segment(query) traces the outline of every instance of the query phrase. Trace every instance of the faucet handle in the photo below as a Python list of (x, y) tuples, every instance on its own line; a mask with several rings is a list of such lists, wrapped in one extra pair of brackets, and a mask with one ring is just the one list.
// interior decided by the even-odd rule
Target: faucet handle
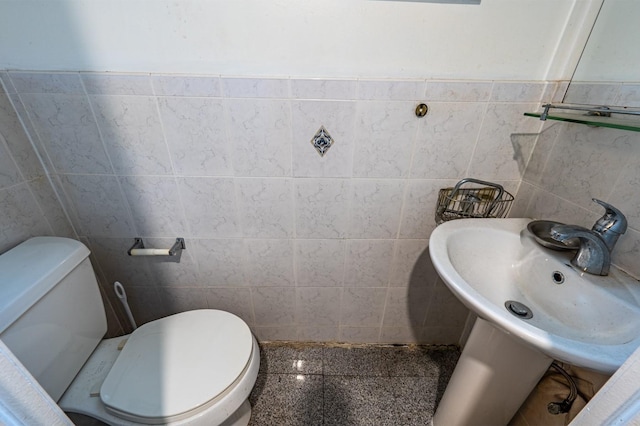
[(627, 222), (626, 218), (622, 212), (613, 206), (600, 200), (593, 198), (592, 200), (605, 208), (605, 214), (600, 218), (596, 222), (593, 226), (592, 230), (602, 235), (608, 232), (613, 232), (620, 235), (625, 233), (627, 229)]

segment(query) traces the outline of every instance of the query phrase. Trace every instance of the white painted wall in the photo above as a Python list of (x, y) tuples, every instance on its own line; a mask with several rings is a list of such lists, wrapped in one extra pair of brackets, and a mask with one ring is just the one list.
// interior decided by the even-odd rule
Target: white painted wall
[(63, 0), (57, 1), (4, 0), (0, 4), (0, 69), (204, 73), (271, 76), (280, 75), (333, 77), (397, 77), (536, 80), (569, 78), (574, 68), (548, 71), (558, 48), (565, 59), (574, 47), (561, 44), (561, 36), (571, 40), (586, 29), (582, 25), (571, 25), (571, 14), (589, 7), (594, 0), (482, 0), (480, 5), (451, 4), (385, 0), (116, 0)]
[(637, 43), (640, 38), (640, 2), (636, 0), (606, 0), (603, 5), (599, 16), (574, 77), (574, 81), (640, 82), (640, 50)]

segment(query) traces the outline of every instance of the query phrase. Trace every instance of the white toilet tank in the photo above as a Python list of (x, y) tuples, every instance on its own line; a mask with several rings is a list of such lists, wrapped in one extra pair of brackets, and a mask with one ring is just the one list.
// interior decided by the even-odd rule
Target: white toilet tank
[(93, 269), (88, 257), (90, 252), (82, 243), (71, 239), (55, 237), (35, 237), (0, 255), (0, 338), (39, 382), (55, 401), (59, 399), (107, 331), (107, 326), (103, 303)]

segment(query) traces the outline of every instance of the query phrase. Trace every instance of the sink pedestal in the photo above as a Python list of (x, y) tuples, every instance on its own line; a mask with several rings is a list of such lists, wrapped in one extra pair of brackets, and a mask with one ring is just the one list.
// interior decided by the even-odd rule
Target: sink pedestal
[(493, 425), (492, 426), (506, 425), (514, 415), (549, 367), (553, 359), (525, 345), (481, 318), (478, 317), (433, 419), (433, 426)]

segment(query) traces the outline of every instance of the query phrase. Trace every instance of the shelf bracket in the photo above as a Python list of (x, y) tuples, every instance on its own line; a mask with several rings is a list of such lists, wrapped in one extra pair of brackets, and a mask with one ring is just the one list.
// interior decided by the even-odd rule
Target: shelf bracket
[(611, 114), (636, 115), (640, 115), (640, 110), (631, 110), (626, 108), (620, 109), (615, 109), (605, 106), (596, 107), (598, 106), (579, 105), (561, 104), (549, 104), (551, 103), (542, 105), (544, 109), (540, 116), (540, 121), (546, 121), (548, 117), (550, 108), (577, 111), (586, 111), (588, 116), (611, 117)]

